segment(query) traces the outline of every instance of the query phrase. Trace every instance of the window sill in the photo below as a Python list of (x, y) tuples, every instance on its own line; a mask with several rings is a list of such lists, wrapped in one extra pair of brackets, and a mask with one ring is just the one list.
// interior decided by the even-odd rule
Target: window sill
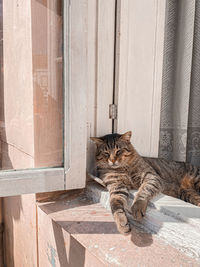
[[(39, 258), (41, 266), (47, 266), (51, 261), (60, 266), (132, 266), (133, 262), (137, 265), (148, 265), (155, 266), (164, 264), (167, 266), (199, 266), (197, 259), (200, 254), (200, 237), (199, 224), (198, 210), (194, 206), (175, 199), (164, 196), (160, 196), (151, 203), (148, 209), (145, 219), (140, 223), (135, 222), (130, 218), (133, 227), (131, 235), (127, 236), (120, 235), (117, 230), (111, 214), (108, 210), (109, 208), (109, 195), (107, 191), (96, 183), (89, 183), (85, 192), (75, 191), (68, 192), (58, 200), (44, 203), (38, 203), (38, 232)], [(187, 214), (186, 210), (194, 208), (193, 212)]]
[[(148, 207), (146, 215), (140, 223), (133, 220), (132, 216), (129, 216), (129, 219), (134, 226), (152, 234), (155, 234), (168, 243), (190, 256), (200, 259), (200, 208), (191, 204), (175, 198), (160, 194), (151, 201)], [(87, 196), (95, 202), (100, 202), (106, 209), (110, 210), (109, 199), (109, 194), (106, 189), (101, 186), (93, 182), (87, 186)], [(129, 206), (131, 204), (135, 195), (137, 191), (131, 191)]]

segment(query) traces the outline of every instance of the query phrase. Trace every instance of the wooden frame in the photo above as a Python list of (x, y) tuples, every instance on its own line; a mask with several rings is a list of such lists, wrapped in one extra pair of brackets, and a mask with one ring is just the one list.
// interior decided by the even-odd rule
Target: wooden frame
[(63, 190), (65, 189), (64, 184), (64, 168), (49, 168), (45, 169), (40, 169), (22, 170), (0, 171), (0, 195), (1, 197), (17, 195), (28, 193), (51, 192), (49, 191)]
[(47, 192), (68, 189), (82, 188), (85, 186), (86, 174), (86, 114), (87, 82), (87, 0), (63, 0), (63, 65), (64, 73), (63, 71), (64, 107), (64, 166), (56, 168), (31, 169), (23, 170), (0, 171), (0, 197), (30, 193)]
[(64, 138), (64, 156), (65, 178), (65, 188), (69, 189), (82, 188), (85, 186), (86, 165), (86, 145), (87, 127), (86, 123), (87, 117), (87, 61), (87, 0), (78, 0), (72, 1), (68, 0), (64, 2), (64, 12), (66, 15), (64, 19), (64, 26), (66, 34), (64, 37), (64, 62), (65, 76), (64, 74), (65, 109), (64, 113), (65, 115)]
[(115, 89), (115, 102), (118, 106), (118, 116), (114, 126), (116, 132), (124, 132), (129, 130), (133, 130), (133, 142), (140, 153), (144, 156), (158, 157), (160, 124), (161, 92), (162, 88), (162, 71), (164, 44), (164, 33), (165, 19), (166, 1), (145, 1), (117, 0), (117, 27), (116, 40)]
[(97, 1), (97, 26), (96, 30), (97, 46), (96, 61), (97, 80), (96, 87), (97, 92), (97, 96), (96, 125), (96, 135), (100, 136), (108, 133), (112, 133), (112, 122), (109, 116), (109, 105), (113, 104), (114, 74), (114, 61), (115, 29), (115, 10), (116, 0), (105, 0), (103, 1)]
[(88, 73), (87, 106), (87, 171), (94, 174), (95, 170), (95, 147), (93, 143), (90, 139), (91, 136), (101, 136), (112, 132), (112, 119), (109, 118), (109, 105), (113, 103), (113, 87), (114, 65), (114, 56), (115, 34), (115, 0), (87, 0), (88, 8), (88, 63), (89, 69)]

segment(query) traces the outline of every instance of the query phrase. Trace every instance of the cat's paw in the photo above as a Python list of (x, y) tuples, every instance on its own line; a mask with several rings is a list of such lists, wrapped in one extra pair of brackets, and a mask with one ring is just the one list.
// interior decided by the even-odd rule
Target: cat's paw
[(141, 221), (144, 216), (146, 212), (148, 202), (146, 201), (148, 200), (143, 200), (139, 199), (137, 200), (133, 203), (133, 204), (131, 208), (132, 212), (132, 214), (135, 220), (140, 221)]
[(115, 212), (114, 217), (117, 227), (119, 232), (124, 235), (128, 235), (131, 231), (131, 227), (129, 223), (126, 215), (124, 211), (117, 211), (119, 212)]

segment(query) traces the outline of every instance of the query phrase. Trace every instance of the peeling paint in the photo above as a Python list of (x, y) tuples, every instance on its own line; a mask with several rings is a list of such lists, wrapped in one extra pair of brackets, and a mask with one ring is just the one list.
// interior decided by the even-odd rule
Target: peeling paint
[[(48, 248), (47, 255), (49, 262), (50, 263), (52, 267), (56, 267), (56, 258), (55, 260), (56, 254), (56, 250), (51, 246), (52, 245), (48, 243), (47, 246), (48, 244)], [(49, 254), (50, 251), (50, 256)]]

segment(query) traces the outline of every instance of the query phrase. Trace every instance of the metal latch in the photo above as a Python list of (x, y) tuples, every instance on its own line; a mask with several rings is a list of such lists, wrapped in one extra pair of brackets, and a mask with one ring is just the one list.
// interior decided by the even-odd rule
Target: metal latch
[(115, 104), (110, 104), (109, 107), (109, 118), (112, 119), (117, 119), (117, 105)]

